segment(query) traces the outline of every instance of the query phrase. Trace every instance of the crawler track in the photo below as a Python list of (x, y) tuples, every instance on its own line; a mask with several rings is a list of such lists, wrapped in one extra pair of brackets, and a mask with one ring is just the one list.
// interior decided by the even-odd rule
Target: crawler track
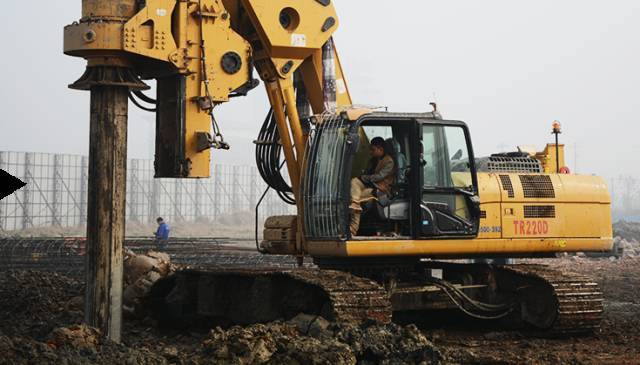
[[(582, 275), (552, 269), (542, 265), (516, 265), (502, 268), (501, 269), (529, 279), (533, 282), (544, 283), (552, 292), (548, 303), (528, 303), (532, 305), (545, 305), (545, 311), (551, 311), (549, 321), (541, 318), (537, 319), (530, 317), (532, 324), (540, 329), (545, 336), (566, 336), (578, 334), (586, 334), (594, 332), (599, 329), (603, 316), (604, 306), (604, 297), (598, 285), (591, 279)], [(523, 315), (527, 320), (527, 313)]]
[(330, 300), (334, 318), (340, 321), (349, 322), (363, 322), (367, 320), (373, 320), (383, 323), (391, 323), (392, 313), (390, 300), (386, 291), (376, 283), (370, 280), (339, 271), (321, 270), (302, 270), (290, 271), (285, 274), (292, 278), (320, 288), (327, 294)]
[[(597, 283), (585, 276), (565, 271), (555, 270), (543, 265), (522, 264), (518, 265), (500, 266), (481, 264), (464, 264), (432, 261), (416, 264), (412, 275), (406, 275), (412, 272), (410, 266), (402, 265), (388, 266), (393, 262), (387, 262), (387, 266), (376, 263), (370, 266), (358, 266), (346, 261), (342, 262), (333, 260), (332, 265), (351, 272), (356, 275), (367, 275), (381, 284), (386, 280), (380, 274), (392, 272), (398, 279), (398, 285), (412, 285), (418, 287), (429, 284), (414, 281), (431, 268), (441, 268), (452, 284), (465, 285), (459, 280), (466, 276), (470, 281), (466, 283), (484, 286), (476, 292), (480, 301), (487, 300), (494, 303), (511, 303), (514, 307), (511, 315), (505, 317), (505, 324), (513, 327), (530, 329), (536, 335), (547, 337), (560, 337), (592, 333), (598, 330), (603, 317), (603, 309), (604, 297)], [(428, 297), (424, 295), (417, 295), (411, 304), (420, 302), (424, 309), (439, 308), (431, 303), (438, 300), (438, 288), (433, 288), (437, 291)], [(451, 303), (451, 307), (455, 308), (458, 304)], [(327, 268), (327, 262), (320, 263)]]
[(356, 323), (371, 320), (383, 323), (391, 322), (391, 305), (386, 291), (374, 282), (342, 272), (313, 269), (282, 270), (270, 268), (246, 270), (234, 269), (186, 270), (178, 272), (170, 279), (155, 286), (152, 298), (155, 317), (169, 327), (181, 327), (201, 324), (208, 325), (243, 325), (255, 323), (265, 323), (280, 319), (289, 319), (300, 313), (318, 315), (334, 321)]

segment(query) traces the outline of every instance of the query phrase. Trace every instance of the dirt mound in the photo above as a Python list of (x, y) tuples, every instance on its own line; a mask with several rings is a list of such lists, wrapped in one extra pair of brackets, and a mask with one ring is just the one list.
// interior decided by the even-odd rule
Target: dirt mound
[(617, 236), (614, 240), (614, 247), (618, 247), (621, 256), (626, 257), (640, 257), (640, 242), (633, 240), (629, 241), (625, 239)]
[(69, 347), (87, 350), (95, 350), (100, 343), (101, 335), (100, 331), (94, 328), (83, 325), (76, 325), (69, 327), (62, 327), (54, 329), (48, 337), (47, 344), (51, 347), (57, 348), (62, 347)]
[[(58, 343), (42, 342), (29, 338), (0, 336), (0, 352), (2, 356), (0, 360), (0, 365), (33, 364), (132, 364), (142, 365), (151, 364), (167, 364), (166, 359), (146, 349), (133, 349), (107, 341), (103, 343), (96, 343), (88, 346), (77, 338), (71, 341)], [(67, 334), (75, 330), (60, 328), (58, 332)]]
[(219, 328), (212, 331), (207, 339), (203, 343), (203, 349), (201, 355), (205, 358), (210, 358), (219, 363), (236, 364), (294, 363), (307, 364), (321, 364), (330, 363), (338, 365), (347, 364), (355, 364), (355, 357), (349, 347), (336, 341), (324, 341), (311, 337), (303, 337), (294, 325), (282, 323), (275, 323), (268, 325), (254, 325), (246, 328), (234, 327), (226, 331)]
[(221, 363), (236, 364), (341, 364), (417, 364), (421, 363), (438, 364), (442, 358), (437, 348), (414, 326), (404, 327), (392, 324), (382, 326), (373, 324), (360, 326), (350, 325), (330, 324), (325, 328), (320, 327), (308, 334), (301, 330), (297, 319), (286, 323), (277, 322), (266, 325), (255, 325), (248, 327), (234, 327), (226, 331), (219, 328), (213, 330), (203, 344), (202, 355)]
[(613, 225), (613, 233), (614, 237), (619, 237), (627, 241), (634, 241), (636, 242), (640, 241), (640, 223), (620, 221)]
[(81, 296), (83, 292), (83, 286), (79, 280), (55, 273), (46, 273), (30, 271), (10, 271), (0, 273), (0, 334), (12, 336), (25, 336), (42, 339), (55, 328), (65, 325), (78, 324), (82, 321), (82, 305)]

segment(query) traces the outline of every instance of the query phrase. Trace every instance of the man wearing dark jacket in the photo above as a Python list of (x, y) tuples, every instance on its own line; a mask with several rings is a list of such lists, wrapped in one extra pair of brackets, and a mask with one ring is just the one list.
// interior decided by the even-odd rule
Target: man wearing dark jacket
[(356, 235), (359, 229), (362, 210), (361, 204), (376, 199), (374, 192), (377, 190), (385, 194), (390, 194), (391, 186), (394, 182), (396, 168), (393, 158), (388, 152), (389, 148), (383, 138), (377, 137), (370, 141), (370, 151), (371, 157), (368, 166), (363, 175), (352, 179), (351, 184), (351, 203), (350, 207), (351, 213), (351, 219), (350, 228), (352, 236)]

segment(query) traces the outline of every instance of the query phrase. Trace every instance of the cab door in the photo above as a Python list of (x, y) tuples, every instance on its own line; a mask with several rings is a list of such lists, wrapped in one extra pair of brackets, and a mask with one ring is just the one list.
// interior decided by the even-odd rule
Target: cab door
[(477, 177), (475, 167), (475, 161), (469, 132), (467, 126), (461, 122), (436, 120), (424, 120), (419, 122), (418, 145), (418, 155), (415, 162), (419, 167), (420, 172), (414, 181), (419, 186), (417, 190), (419, 206), (414, 210), (419, 217), (417, 230), (420, 237), (457, 236), (477, 236), (479, 224), (480, 214)]

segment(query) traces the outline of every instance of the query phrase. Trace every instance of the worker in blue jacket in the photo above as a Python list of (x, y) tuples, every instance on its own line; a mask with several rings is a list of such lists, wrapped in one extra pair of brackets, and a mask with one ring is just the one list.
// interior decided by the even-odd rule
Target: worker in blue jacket
[(164, 220), (162, 217), (157, 217), (158, 228), (154, 235), (155, 235), (155, 241), (159, 250), (165, 250), (167, 246), (170, 234), (170, 228), (168, 224)]

